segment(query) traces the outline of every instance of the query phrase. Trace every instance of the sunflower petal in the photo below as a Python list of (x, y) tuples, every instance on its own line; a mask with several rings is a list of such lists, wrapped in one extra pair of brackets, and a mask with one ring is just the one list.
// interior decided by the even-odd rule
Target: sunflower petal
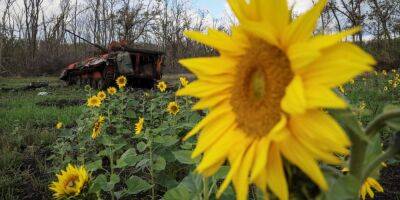
[(248, 189), (249, 185), (248, 178), (250, 169), (252, 164), (253, 164), (253, 160), (255, 155), (255, 150), (257, 145), (257, 141), (253, 141), (247, 151), (245, 156), (244, 157), (240, 167), (236, 176), (233, 177), (233, 184), (235, 185), (236, 195), (236, 199), (239, 200), (246, 200), (248, 196)]
[(347, 107), (347, 102), (341, 98), (330, 89), (325, 87), (314, 86), (305, 89), (305, 93), (307, 105), (308, 110), (309, 109), (322, 108), (340, 108), (342, 109)]
[(319, 35), (311, 39), (308, 43), (318, 49), (328, 48), (329, 47), (340, 42), (346, 37), (354, 34), (360, 31), (361, 29), (361, 27), (355, 27), (335, 34), (329, 35)]
[(268, 158), (267, 167), (267, 180), (269, 180), (268, 185), (271, 190), (272, 191), (280, 198), (278, 199), (287, 200), (288, 198), (288, 188), (287, 184), (280, 154), (278, 149), (275, 145), (271, 145), (271, 147)]
[(306, 102), (304, 92), (303, 84), (301, 79), (300, 76), (295, 76), (292, 81), (286, 89), (286, 93), (284, 97), (281, 102), (281, 106), (283, 110), (287, 113), (294, 114), (299, 114), (304, 112), (306, 108)]
[(292, 70), (296, 72), (300, 69), (308, 65), (314, 61), (320, 56), (321, 56), (321, 52), (317, 49), (315, 45), (312, 45), (306, 42), (301, 42), (303, 43), (297, 43), (290, 46), (288, 50), (288, 56), (290, 60)]
[(232, 129), (236, 128), (234, 125), (234, 120), (235, 120), (234, 116), (230, 114), (226, 114), (218, 120), (211, 121), (202, 131), (199, 137), (196, 147), (193, 152), (192, 154), (192, 158), (194, 158), (198, 156), (209, 148), (221, 137), (225, 134), (229, 134)]
[(232, 131), (228, 134), (226, 134), (219, 139), (219, 140), (215, 142), (209, 150), (205, 152), (204, 156), (200, 164), (197, 166), (196, 171), (200, 172), (201, 173), (205, 170), (214, 165), (222, 160), (225, 160), (228, 155), (228, 154), (232, 147), (234, 145), (246, 138), (246, 135), (244, 134), (240, 131)]
[(228, 106), (221, 106), (221, 108), (214, 111), (212, 111), (195, 126), (183, 139), (184, 141), (196, 134), (206, 125), (210, 122), (216, 119), (222, 115), (227, 113), (232, 109)]
[(350, 80), (356, 76), (364, 72), (370, 71), (373, 69), (371, 65), (375, 64), (375, 60), (368, 54), (355, 45), (347, 43), (341, 43), (325, 50), (320, 58), (307, 67), (302, 69), (300, 73), (302, 77), (307, 88), (309, 87), (318, 86), (335, 87), (343, 84)]
[(196, 58), (182, 59), (178, 62), (197, 75), (201, 76), (202, 75), (215, 75), (230, 74), (234, 74), (235, 70), (236, 63), (233, 59), (229, 59), (225, 57), (204, 57), (200, 58)]
[(240, 54), (245, 53), (244, 52), (240, 50), (240, 46), (236, 45), (235, 41), (232, 40), (230, 36), (225, 33), (222, 32), (217, 30), (209, 29), (207, 34), (204, 34), (200, 32), (194, 31), (185, 31), (183, 34), (189, 38), (206, 45), (214, 48), (218, 50), (240, 55)]
[(226, 175), (225, 179), (219, 188), (216, 195), (217, 199), (219, 199), (222, 194), (226, 189), (234, 176), (235, 176), (241, 165), (244, 155), (249, 143), (249, 140), (245, 140), (247, 139), (243, 140), (243, 144), (237, 147), (234, 152), (235, 154), (234, 159), (230, 159), (231, 168), (227, 175)]
[(178, 96), (192, 96), (202, 98), (210, 96), (217, 94), (222, 94), (220, 93), (228, 90), (228, 89), (232, 87), (232, 85), (228, 83), (224, 84), (215, 84), (206, 82), (199, 80), (197, 80), (190, 83), (190, 84), (183, 88), (177, 91), (176, 94)]
[(279, 149), (288, 160), (297, 166), (315, 182), (321, 189), (326, 191), (328, 188), (327, 182), (326, 182), (324, 177), (317, 163), (304, 149), (294, 138), (288, 137), (287, 139), (279, 143)]
[(286, 0), (256, 0), (256, 2), (258, 9), (258, 13), (261, 13), (260, 14), (264, 24), (265, 23), (273, 27), (275, 31), (274, 32), (279, 36), (284, 30), (288, 24), (289, 22), (289, 15), (288, 4)]
[(290, 44), (293, 44), (299, 42), (303, 42), (310, 38), (317, 23), (317, 21), (323, 9), (326, 4), (327, 0), (319, 0), (319, 2), (309, 11), (305, 14), (297, 18), (294, 22), (289, 25), (284, 33), (283, 38), (283, 44), (286, 46), (290, 46)]
[(257, 179), (257, 178), (264, 169), (265, 171), (265, 167), (267, 163), (270, 141), (268, 137), (262, 137), (260, 141), (257, 145), (257, 159), (255, 159), (254, 163), (250, 180), (253, 181)]

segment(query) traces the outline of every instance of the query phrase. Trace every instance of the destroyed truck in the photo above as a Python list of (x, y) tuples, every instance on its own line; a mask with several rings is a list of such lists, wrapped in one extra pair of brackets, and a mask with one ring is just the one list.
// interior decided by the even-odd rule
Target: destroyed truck
[(66, 82), (67, 85), (72, 85), (77, 84), (82, 86), (85, 85), (89, 85), (94, 88), (103, 89), (107, 87), (115, 85), (115, 81), (117, 77), (123, 75), (128, 79), (128, 84), (134, 87), (147, 88), (153, 87), (156, 82), (162, 78), (163, 52), (145, 49), (131, 48), (127, 46), (125, 42), (112, 42), (107, 49), (99, 45), (94, 44), (86, 40), (67, 30), (65, 30), (101, 50), (102, 54), (94, 57), (88, 58), (82, 61), (76, 62), (69, 65), (62, 71), (60, 79)]

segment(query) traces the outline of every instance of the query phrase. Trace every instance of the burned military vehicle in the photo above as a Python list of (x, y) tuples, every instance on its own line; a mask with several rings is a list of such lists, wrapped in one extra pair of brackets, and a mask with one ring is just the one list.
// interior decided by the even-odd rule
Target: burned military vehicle
[(146, 88), (153, 87), (155, 82), (161, 79), (162, 71), (163, 52), (144, 49), (131, 48), (127, 46), (125, 42), (112, 42), (107, 49), (101, 46), (92, 43), (67, 30), (66, 31), (94, 46), (101, 50), (102, 54), (94, 57), (88, 58), (82, 61), (70, 64), (61, 73), (60, 79), (64, 81), (69, 85), (79, 84), (80, 85), (90, 85), (94, 88), (104, 89), (109, 86), (115, 85), (115, 81), (117, 77), (122, 75), (128, 78), (128, 84), (137, 87)]

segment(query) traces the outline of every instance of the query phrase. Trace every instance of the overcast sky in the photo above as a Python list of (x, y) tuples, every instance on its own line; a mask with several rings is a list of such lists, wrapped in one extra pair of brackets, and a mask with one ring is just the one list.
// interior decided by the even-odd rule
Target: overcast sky
[[(208, 10), (213, 17), (220, 17), (223, 15), (224, 11), (228, 7), (226, 1), (227, 0), (191, 0), (194, 6), (201, 9), (205, 9)], [(303, 12), (312, 6), (311, 0), (289, 0), (289, 4), (291, 5), (295, 4), (294, 8), (296, 13)]]

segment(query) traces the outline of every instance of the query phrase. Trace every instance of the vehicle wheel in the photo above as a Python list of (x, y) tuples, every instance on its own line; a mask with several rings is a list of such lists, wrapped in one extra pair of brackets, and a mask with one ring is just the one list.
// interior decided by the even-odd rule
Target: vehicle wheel
[(107, 87), (115, 85), (116, 76), (116, 72), (114, 67), (106, 67), (103, 72), (103, 83), (104, 87)]
[(97, 82), (97, 88), (101, 90), (105, 89), (106, 87), (105, 83), (103, 79), (98, 79)]

